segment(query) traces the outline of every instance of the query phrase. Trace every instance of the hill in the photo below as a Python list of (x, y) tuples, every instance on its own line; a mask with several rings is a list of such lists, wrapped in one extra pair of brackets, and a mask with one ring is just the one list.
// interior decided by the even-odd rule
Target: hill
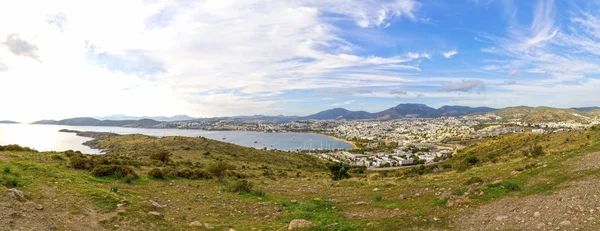
[(101, 117), (94, 117), (95, 119), (102, 120), (110, 120), (114, 121), (127, 120), (131, 121), (132, 120), (136, 120), (147, 119), (164, 122), (185, 121), (193, 120), (198, 118), (191, 117), (186, 115), (177, 115), (169, 117), (165, 116), (143, 116), (139, 117), (123, 115), (121, 114), (116, 114), (118, 115), (113, 115)]
[(320, 120), (345, 119), (348, 120), (356, 120), (369, 119), (374, 118), (374, 114), (364, 111), (350, 111), (346, 109), (340, 108), (334, 108), (304, 117), (301, 119)]
[(325, 162), (307, 154), (259, 150), (197, 137), (157, 137), (86, 132), (79, 135), (95, 137), (87, 144), (108, 150), (106, 155), (83, 155), (77, 152), (40, 152), (15, 145), (0, 146), (0, 186), (5, 194), (0, 200), (0, 209), (11, 215), (0, 216), (0, 227), (25, 230), (250, 230), (287, 230), (294, 219), (303, 219), (314, 224), (313, 230), (394, 230), (404, 226), (411, 230), (469, 230), (475, 226), (483, 230), (537, 230), (541, 224), (552, 229), (596, 230), (600, 227), (597, 195), (600, 153), (600, 128), (593, 127), (586, 130), (541, 134), (526, 133), (505, 135), (466, 143), (467, 147), (445, 162), (388, 171), (370, 171), (359, 168), (350, 168), (348, 179), (332, 180), (331, 175), (337, 169), (327, 170)]
[(477, 107), (457, 106), (443, 106), (437, 109), (441, 116), (460, 116), (477, 113), (485, 113), (497, 110), (497, 109), (492, 108), (488, 107)]
[(410, 117), (408, 118), (435, 118), (440, 117), (441, 114), (435, 109), (423, 104), (400, 104), (395, 107), (376, 113), (376, 118), (382, 120), (394, 119)]
[(0, 120), (0, 124), (20, 124), (19, 122), (7, 120)]
[(510, 107), (493, 112), (504, 120), (516, 120), (520, 121), (524, 123), (535, 123), (558, 122), (569, 122), (586, 123), (590, 122), (590, 118), (582, 113), (572, 109), (564, 109), (545, 107), (534, 107), (536, 108), (522, 106), (518, 107)]
[(157, 121), (149, 119), (133, 120), (100, 120), (88, 117), (79, 117), (75, 118), (60, 120), (58, 121), (54, 120), (42, 120), (31, 123), (34, 124), (43, 124), (56, 125), (79, 126), (108, 126), (127, 127), (131, 127), (150, 128), (161, 123)]

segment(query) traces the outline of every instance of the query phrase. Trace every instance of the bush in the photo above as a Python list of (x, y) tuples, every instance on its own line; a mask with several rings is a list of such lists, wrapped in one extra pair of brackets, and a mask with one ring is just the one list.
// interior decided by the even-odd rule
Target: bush
[(3, 171), (6, 175), (7, 174), (11, 173), (11, 169), (10, 166), (4, 166)]
[(518, 191), (522, 190), (522, 189), (519, 184), (509, 181), (507, 181), (502, 183), (502, 187), (509, 191)]
[(75, 156), (71, 158), (70, 162), (70, 166), (75, 169), (81, 169), (88, 170), (92, 168), (93, 166), (93, 165), (92, 161), (82, 156)]
[(251, 182), (247, 180), (238, 180), (231, 186), (230, 191), (236, 193), (248, 193), (252, 191), (253, 186), (252, 182)]
[(209, 178), (209, 174), (204, 171), (201, 169), (195, 169), (185, 168), (178, 171), (178, 176), (183, 178), (192, 179), (196, 179)]
[(264, 191), (260, 190), (255, 190), (257, 191), (253, 191), (252, 194), (255, 196), (263, 198), (266, 197), (266, 193)]
[(160, 162), (166, 163), (170, 161), (170, 157), (171, 155), (168, 151), (164, 150), (160, 150), (162, 151), (159, 151), (150, 155), (150, 159), (155, 160), (162, 161)]
[(235, 169), (235, 167), (234, 166), (224, 162), (220, 161), (218, 162), (212, 163), (212, 164), (208, 166), (208, 172), (214, 177), (216, 177), (220, 179), (224, 178), (226, 175), (226, 171), (229, 170)]
[(538, 145), (534, 145), (534, 146), (530, 148), (530, 152), (529, 152), (531, 157), (536, 157), (543, 156), (545, 154), (542, 147)]
[(110, 191), (116, 193), (117, 193), (119, 189), (118, 185), (111, 185), (110, 187)]
[(468, 180), (467, 180), (466, 184), (469, 185), (471, 185), (477, 183), (482, 183), (484, 182), (483, 179), (482, 179), (478, 177), (472, 177)]
[(16, 178), (8, 178), (4, 183), (5, 186), (11, 188), (18, 187), (19, 185), (19, 180)]
[(471, 156), (469, 156), (466, 160), (470, 165), (474, 165), (479, 163), (480, 161), (477, 157)]
[(60, 161), (64, 160), (64, 157), (60, 155), (56, 154), (55, 154), (51, 156), (51, 159), (54, 160), (62, 160)]
[(118, 165), (97, 165), (92, 171), (92, 175), (96, 177), (104, 177), (108, 176), (120, 178), (130, 176), (137, 178), (137, 174), (135, 172), (132, 168), (128, 166)]
[(332, 176), (330, 177), (334, 180), (340, 180), (352, 177), (348, 174), (348, 170), (350, 169), (350, 166), (345, 164), (339, 163), (335, 162), (337, 163), (330, 164), (329, 163), (328, 168), (330, 171)]
[(151, 170), (148, 173), (148, 175), (154, 178), (159, 179), (164, 179), (165, 176), (162, 170), (158, 168), (155, 168)]
[(376, 194), (374, 197), (375, 201), (379, 201), (383, 200), (383, 196), (380, 194)]

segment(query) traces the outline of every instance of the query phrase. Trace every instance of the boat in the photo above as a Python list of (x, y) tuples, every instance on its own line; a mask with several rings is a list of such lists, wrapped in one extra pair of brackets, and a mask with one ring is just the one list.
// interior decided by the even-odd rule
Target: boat
[(226, 137), (224, 136), (223, 135), (222, 140), (226, 140)]
[(259, 142), (255, 141), (254, 140), (254, 144), (257, 144)]

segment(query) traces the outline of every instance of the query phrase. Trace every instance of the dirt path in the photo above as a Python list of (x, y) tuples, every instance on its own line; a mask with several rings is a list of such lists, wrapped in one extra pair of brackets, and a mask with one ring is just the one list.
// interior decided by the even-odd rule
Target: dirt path
[[(550, 195), (535, 195), (523, 197), (509, 197), (466, 211), (453, 219), (458, 230), (600, 230), (600, 176), (594, 175), (587, 177), (580, 181), (563, 184), (565, 188)], [(596, 169), (600, 163), (600, 152), (588, 154), (566, 164), (570, 169), (583, 170), (589, 170)]]

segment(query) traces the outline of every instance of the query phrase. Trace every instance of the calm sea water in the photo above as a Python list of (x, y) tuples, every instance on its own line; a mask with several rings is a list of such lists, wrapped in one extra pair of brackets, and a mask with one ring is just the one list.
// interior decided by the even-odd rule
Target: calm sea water
[(42, 151), (62, 151), (70, 149), (90, 154), (97, 154), (101, 151), (82, 145), (82, 143), (92, 139), (84, 137), (79, 137), (72, 133), (67, 133), (57, 132), (61, 129), (65, 129), (85, 131), (110, 132), (121, 134), (141, 134), (155, 136), (181, 136), (196, 137), (200, 136), (213, 139), (249, 147), (285, 150), (294, 150), (308, 148), (337, 148), (350, 149), (351, 147), (348, 143), (337, 141), (327, 136), (315, 134), (297, 133), (267, 133), (236, 131), (211, 131), (197, 130), (163, 129), (129, 128), (115, 127), (73, 126), (49, 125), (6, 124), (0, 124), (0, 145), (16, 144), (33, 148)]

